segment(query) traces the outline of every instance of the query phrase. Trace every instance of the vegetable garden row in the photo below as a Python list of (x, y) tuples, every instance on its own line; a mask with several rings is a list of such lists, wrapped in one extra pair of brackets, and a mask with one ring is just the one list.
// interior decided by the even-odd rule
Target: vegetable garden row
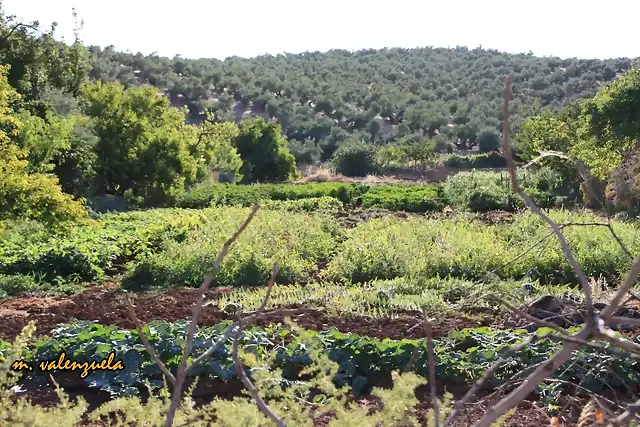
[[(549, 234), (545, 224), (530, 213), (516, 213), (508, 223), (487, 224), (471, 215), (462, 214), (439, 218), (385, 216), (360, 222), (353, 228), (343, 224), (340, 217), (328, 212), (293, 212), (273, 207), (260, 211), (255, 221), (241, 237), (214, 280), (214, 286), (262, 285), (267, 281), (274, 261), (280, 265), (278, 284), (306, 283), (315, 280), (356, 283), (378, 279), (451, 277), (476, 280), (526, 278), (552, 283), (565, 283), (574, 281), (573, 272), (564, 258), (558, 242), (550, 238), (512, 263), (507, 262)], [(123, 287), (133, 290), (162, 287), (199, 285), (224, 241), (231, 235), (248, 213), (248, 208), (222, 207), (199, 210), (164, 209), (107, 215), (66, 235), (51, 235), (37, 225), (29, 224), (4, 231), (0, 255), (0, 289), (7, 294), (31, 290), (35, 287), (95, 280), (123, 273)], [(606, 226), (583, 227), (573, 224), (566, 227), (565, 233), (587, 275), (594, 277), (603, 276), (614, 282), (629, 267), (630, 262)], [(613, 221), (612, 228), (631, 251), (640, 249), (640, 230), (631, 222)], [(564, 224), (607, 223), (593, 214), (557, 210), (550, 212), (553, 218)]]

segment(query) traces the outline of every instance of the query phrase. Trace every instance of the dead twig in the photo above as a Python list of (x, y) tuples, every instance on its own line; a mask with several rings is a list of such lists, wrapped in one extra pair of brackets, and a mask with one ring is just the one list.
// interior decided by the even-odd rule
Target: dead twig
[(135, 308), (132, 301), (130, 297), (127, 297), (127, 304), (130, 317), (134, 323), (138, 334), (147, 352), (159, 368), (160, 370), (165, 376), (171, 385), (175, 387), (176, 383), (176, 379), (174, 375), (170, 372), (166, 366), (158, 356), (153, 348), (150, 344), (146, 336), (143, 331), (143, 328), (136, 314)]
[[(238, 318), (237, 323), (238, 323), (232, 347), (232, 356), (238, 377), (240, 378), (244, 386), (245, 386), (256, 403), (261, 412), (273, 421), (278, 427), (285, 427), (285, 423), (273, 412), (259, 394), (258, 391), (246, 374), (243, 367), (238, 353), (239, 337), (240, 334), (248, 324), (242, 318)], [(274, 285), (278, 269), (277, 264), (274, 264), (272, 273), (265, 296), (259, 309), (257, 314), (259, 315), (266, 305)]]
[(619, 306), (623, 298), (628, 292), (634, 284), (638, 275), (640, 272), (640, 257), (636, 257), (633, 262), (629, 271), (625, 279), (607, 306), (602, 311), (600, 315), (606, 322), (610, 316), (612, 316)]
[(436, 373), (435, 369), (436, 365), (435, 356), (435, 352), (433, 340), (433, 336), (431, 324), (428, 319), (427, 309), (423, 306), (424, 326), (427, 342), (427, 346), (428, 370), (432, 404), (434, 409), (435, 423), (435, 427), (439, 427), (439, 409), (436, 385)]
[(533, 323), (535, 323), (541, 326), (550, 328), (555, 330), (560, 333), (565, 335), (569, 335), (567, 331), (563, 328), (559, 326), (541, 319), (539, 319), (519, 309), (498, 296), (494, 294), (488, 294), (486, 297), (494, 300), (510, 309), (514, 314), (523, 318)]
[(464, 396), (461, 400), (455, 402), (453, 411), (445, 421), (443, 426), (445, 427), (451, 424), (451, 423), (464, 407), (465, 405), (469, 404), (478, 391), (491, 379), (497, 370), (506, 360), (517, 352), (525, 348), (535, 342), (539, 337), (536, 335), (532, 335), (531, 337), (517, 347), (510, 348), (487, 370), (485, 372), (482, 378), (474, 383), (472, 387)]
[(204, 301), (204, 296), (211, 284), (222, 262), (226, 256), (231, 246), (248, 226), (255, 216), (260, 208), (260, 205), (254, 205), (249, 215), (230, 239), (225, 242), (212, 267), (199, 288), (198, 295), (193, 311), (191, 322), (188, 329), (185, 346), (178, 368), (170, 405), (165, 424), (165, 427), (171, 427), (173, 423), (181, 398), (182, 390), (187, 373), (187, 361), (191, 353), (194, 336), (199, 322)]
[[(572, 252), (558, 225), (543, 212), (520, 187), (517, 181), (516, 170), (509, 140), (509, 125), (508, 118), (509, 112), (510, 78), (507, 78), (505, 85), (504, 100), (504, 148), (503, 153), (507, 162), (513, 190), (520, 195), (528, 207), (549, 225), (560, 242), (564, 254), (578, 278), (585, 296), (585, 303), (587, 307), (587, 324), (574, 336), (579, 339), (587, 341), (594, 335), (595, 313), (593, 305), (590, 287), (586, 276), (574, 257)], [(521, 385), (494, 406), (488, 409), (481, 419), (475, 423), (475, 427), (489, 427), (501, 416), (521, 402), (532, 392), (534, 388), (566, 361), (570, 359), (574, 351), (579, 348), (580, 344), (568, 342), (547, 361), (534, 370), (524, 381)]]

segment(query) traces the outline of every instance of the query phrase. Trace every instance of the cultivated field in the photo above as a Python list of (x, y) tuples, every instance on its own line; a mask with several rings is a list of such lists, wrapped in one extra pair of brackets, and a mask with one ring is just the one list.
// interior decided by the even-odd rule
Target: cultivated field
[[(240, 347), (253, 355), (244, 362), (247, 368), (279, 368), (279, 382), (294, 385), (316, 350), (338, 364), (333, 382), (347, 387), (359, 403), (375, 404), (371, 388), (393, 386), (392, 372), (409, 370), (428, 378), (428, 353), (422, 349), (424, 314), (432, 328), (438, 395), (448, 391), (457, 400), (498, 360), (506, 348), (540, 338), (510, 354), (452, 425), (469, 426), (510, 390), (519, 385), (531, 367), (539, 365), (563, 344), (544, 334), (554, 331), (533, 322), (540, 318), (572, 331), (585, 320), (578, 279), (546, 224), (537, 215), (522, 209), (523, 202), (510, 191), (506, 175), (473, 172), (474, 189), (468, 185), (471, 172), (459, 174), (442, 185), (366, 185), (355, 183), (323, 183), (241, 186), (204, 186), (183, 196), (173, 208), (101, 214), (65, 236), (53, 235), (40, 226), (23, 222), (3, 230), (0, 249), (1, 339), (12, 341), (32, 319), (37, 325), (36, 337), (25, 353), (25, 361), (55, 360), (62, 350), (75, 360), (100, 360), (113, 351), (124, 363), (125, 371), (96, 371), (81, 379), (77, 372), (55, 372), (52, 377), (73, 396), (83, 396), (93, 408), (117, 396), (147, 395), (146, 383), (154, 389), (163, 386), (162, 373), (151, 359), (139, 337), (127, 302), (131, 296), (145, 335), (167, 368), (175, 372), (200, 284), (209, 271), (223, 245), (249, 215), (254, 202), (263, 206), (229, 251), (206, 293), (200, 324), (192, 346), (195, 358), (221, 337), (235, 316), (263, 309), (272, 314), (243, 330)], [(591, 392), (605, 401), (628, 401), (639, 391), (640, 369), (634, 359), (615, 357), (592, 346), (579, 350), (530, 396), (504, 425), (548, 425), (550, 416), (558, 416), (565, 426), (574, 424)], [(612, 221), (611, 229), (601, 215), (587, 211), (550, 208), (551, 218), (564, 226), (564, 234), (590, 281), (593, 298), (602, 308), (631, 264), (620, 243), (632, 253), (640, 251), (640, 231), (633, 221)], [(238, 397), (243, 386), (236, 374), (230, 340), (190, 374), (203, 379), (194, 390), (196, 404), (211, 402), (216, 397)], [(58, 400), (47, 373), (33, 371), (22, 380), (23, 392), (45, 406)], [(533, 177), (520, 177), (539, 203), (551, 207), (559, 201), (537, 188)], [(431, 397), (427, 385), (417, 388), (415, 414), (424, 421)], [(640, 317), (636, 301), (630, 300), (616, 313), (629, 317)], [(279, 267), (267, 306), (261, 307), (274, 263)], [(620, 330), (621, 335), (637, 342), (638, 332), (630, 328)], [(332, 416), (314, 415), (314, 425), (328, 425)], [(311, 407), (322, 404), (313, 394), (305, 397)], [(10, 346), (0, 342), (0, 354)], [(302, 331), (287, 322), (288, 316)]]

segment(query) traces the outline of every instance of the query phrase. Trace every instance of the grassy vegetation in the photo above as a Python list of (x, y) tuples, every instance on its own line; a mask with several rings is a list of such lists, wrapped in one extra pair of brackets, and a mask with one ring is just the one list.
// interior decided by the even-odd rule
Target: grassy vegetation
[[(362, 283), (335, 283), (325, 281), (274, 287), (270, 296), (266, 309), (301, 305), (307, 307), (322, 309), (329, 314), (340, 316), (355, 315), (377, 318), (393, 317), (408, 310), (419, 312), (424, 307), (431, 313), (438, 313), (439, 316), (460, 315), (459, 306), (487, 307), (495, 307), (495, 303), (489, 299), (480, 298), (490, 292), (501, 295), (512, 304), (520, 305), (545, 295), (572, 295), (579, 298), (579, 291), (574, 287), (558, 285), (546, 285), (533, 281), (532, 292), (519, 281), (495, 281), (481, 285), (473, 281), (454, 278), (412, 278), (400, 277), (387, 280), (380, 279)], [(240, 309), (247, 311), (258, 310), (267, 290), (263, 287), (235, 288), (206, 303), (225, 311)]]
[[(549, 233), (546, 225), (532, 214), (518, 214), (512, 224), (488, 225), (462, 217), (436, 220), (417, 218), (401, 219), (390, 217), (376, 219), (363, 223), (346, 232), (346, 240), (341, 243), (324, 273), (326, 280), (343, 280), (353, 282), (362, 282), (378, 278), (451, 276), (472, 279), (486, 278), (487, 274), (518, 255)], [(602, 275), (616, 279), (629, 267), (631, 260), (626, 257), (607, 229), (603, 227), (567, 227), (565, 234), (585, 272), (589, 277)], [(526, 276), (547, 281), (570, 282), (575, 280), (572, 270), (562, 254), (559, 243), (551, 238), (542, 251), (534, 250), (494, 273), (497, 277), (505, 278)], [(640, 232), (635, 225), (627, 223), (614, 223), (613, 228), (632, 251), (640, 249)], [(553, 211), (550, 215), (561, 223), (568, 222), (581, 223), (599, 221), (593, 214)]]
[[(326, 262), (333, 252), (342, 233), (334, 218), (319, 213), (311, 215), (298, 213), (265, 210), (258, 213), (255, 221), (239, 239), (231, 254), (216, 276), (214, 283), (220, 286), (249, 285), (262, 285), (267, 281), (274, 261), (279, 263), (278, 283), (305, 282), (315, 270), (318, 263)], [(207, 211), (208, 224), (190, 234), (184, 242), (168, 242), (165, 252), (144, 257), (129, 273), (122, 284), (127, 288), (143, 288), (151, 286), (198, 286), (210, 268), (221, 246), (236, 229), (249, 212), (246, 208), (215, 208)]]
[[(269, 202), (239, 241), (217, 275), (214, 284), (220, 286), (262, 285), (268, 278), (273, 262), (279, 262), (278, 284), (307, 283), (318, 279), (338, 283), (362, 283), (380, 279), (415, 278), (423, 280), (448, 277), (469, 280), (519, 279), (525, 277), (547, 283), (575, 283), (575, 277), (557, 242), (551, 239), (506, 266), (500, 267), (549, 234), (546, 224), (530, 213), (516, 214), (510, 222), (490, 225), (472, 215), (462, 214), (438, 218), (384, 216), (360, 222), (353, 228), (343, 225), (332, 214), (342, 203), (329, 197)], [(104, 215), (89, 225), (80, 226), (70, 235), (55, 235), (32, 223), (21, 223), (3, 231), (0, 249), (0, 288), (5, 296), (35, 289), (38, 284), (80, 283), (125, 273), (123, 286), (128, 289), (145, 289), (150, 287), (197, 286), (203, 279), (219, 249), (248, 213), (248, 207), (219, 207), (199, 210), (163, 209)], [(615, 282), (630, 264), (607, 228), (595, 226), (568, 226), (565, 234), (586, 274)], [(640, 249), (640, 232), (634, 222), (613, 221), (613, 229), (632, 252)], [(553, 210), (550, 216), (561, 223), (603, 223), (594, 213)], [(385, 191), (395, 187), (379, 187), (377, 200), (384, 200)], [(400, 192), (389, 192), (390, 197), (399, 197)]]

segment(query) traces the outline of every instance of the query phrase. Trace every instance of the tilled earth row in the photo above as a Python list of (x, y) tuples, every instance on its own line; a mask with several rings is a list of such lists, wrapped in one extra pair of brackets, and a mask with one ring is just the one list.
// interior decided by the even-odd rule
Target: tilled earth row
[[(92, 287), (80, 294), (67, 297), (17, 297), (0, 303), (0, 338), (11, 340), (19, 334), (29, 321), (36, 320), (37, 334), (46, 334), (58, 325), (74, 319), (96, 321), (102, 324), (116, 325), (123, 328), (134, 328), (124, 296), (115, 284)], [(346, 333), (350, 332), (373, 337), (397, 339), (410, 338), (420, 338), (424, 336), (423, 328), (414, 326), (422, 323), (422, 313), (408, 311), (399, 313), (392, 318), (376, 318), (361, 316), (333, 316), (320, 312), (302, 314), (293, 319), (302, 328), (321, 331), (333, 326)], [(160, 294), (154, 293), (139, 294), (135, 299), (136, 313), (141, 322), (147, 322), (157, 319), (172, 321), (191, 318), (192, 310), (197, 298), (197, 289), (174, 288)], [(434, 328), (434, 337), (445, 335), (451, 330), (490, 325), (500, 327), (505, 320), (487, 313), (476, 313), (472, 316), (461, 314), (444, 318), (441, 312), (438, 321)], [(223, 320), (233, 319), (232, 315), (212, 306), (204, 306), (200, 325), (213, 325)], [(208, 298), (215, 298), (216, 290), (209, 292)], [(271, 318), (270, 322), (278, 322), (284, 319)]]

